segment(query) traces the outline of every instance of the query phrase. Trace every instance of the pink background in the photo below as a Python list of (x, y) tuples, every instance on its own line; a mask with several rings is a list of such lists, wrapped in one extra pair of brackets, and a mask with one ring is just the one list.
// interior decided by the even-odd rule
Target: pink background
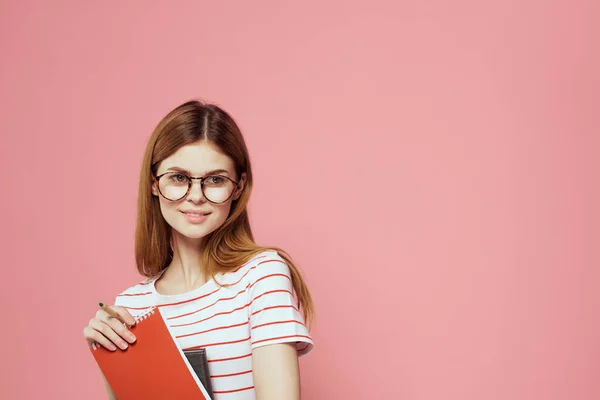
[(136, 281), (132, 252), (137, 179), (144, 145), (159, 118), (180, 102), (198, 97), (217, 102), (233, 114), (246, 136), (257, 177), (250, 212), (258, 242), (284, 247), (303, 269), (316, 303), (315, 351), (301, 360), (304, 399), (508, 400), (600, 399), (599, 190), (599, 3), (594, 1), (455, 1), (281, 2), (151, 2), (12, 1), (0, 4), (1, 73), (0, 78), (2, 218), (1, 340), (0, 375), (3, 399), (103, 399), (101, 382), (81, 335), (99, 301), (112, 302), (116, 293)]

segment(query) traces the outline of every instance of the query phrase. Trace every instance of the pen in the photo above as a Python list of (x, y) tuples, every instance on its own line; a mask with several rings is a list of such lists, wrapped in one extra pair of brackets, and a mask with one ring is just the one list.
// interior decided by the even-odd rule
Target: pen
[(120, 315), (116, 313), (113, 309), (101, 302), (99, 304), (100, 308), (107, 312), (110, 316), (115, 318), (125, 325), (127, 325), (126, 323)]

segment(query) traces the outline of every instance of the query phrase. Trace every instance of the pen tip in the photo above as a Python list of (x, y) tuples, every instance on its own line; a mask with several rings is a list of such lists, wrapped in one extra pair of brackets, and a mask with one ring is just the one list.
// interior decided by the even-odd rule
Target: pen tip
[(99, 302), (99, 306), (102, 307), (105, 305), (101, 302)]

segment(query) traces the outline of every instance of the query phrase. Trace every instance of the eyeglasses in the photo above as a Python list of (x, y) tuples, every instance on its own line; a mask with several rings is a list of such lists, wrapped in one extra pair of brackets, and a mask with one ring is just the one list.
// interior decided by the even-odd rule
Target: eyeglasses
[(216, 204), (224, 203), (231, 197), (238, 183), (227, 177), (220, 175), (211, 175), (203, 177), (191, 177), (180, 172), (167, 172), (154, 178), (157, 183), (160, 194), (169, 201), (177, 201), (182, 199), (188, 195), (191, 189), (193, 180), (199, 180), (202, 193), (209, 202)]

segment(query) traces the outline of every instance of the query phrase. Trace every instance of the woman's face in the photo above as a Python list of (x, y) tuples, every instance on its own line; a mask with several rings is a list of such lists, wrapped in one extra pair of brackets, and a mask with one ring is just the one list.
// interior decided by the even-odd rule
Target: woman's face
[[(237, 186), (230, 184), (234, 187), (232, 196), (225, 203), (217, 204), (209, 202), (203, 194), (199, 180), (193, 180), (192, 186), (188, 194), (180, 200), (171, 201), (160, 194), (156, 182), (152, 188), (152, 194), (158, 197), (162, 214), (167, 223), (173, 228), (174, 235), (178, 234), (190, 239), (201, 239), (214, 231), (224, 223), (230, 212), (232, 202), (238, 199), (242, 192), (245, 182), (245, 173), (240, 177), (235, 176), (234, 161), (222, 152), (216, 145), (205, 141), (200, 141), (180, 148), (172, 155), (161, 162), (157, 170), (156, 176), (169, 172), (178, 173), (167, 176), (174, 182), (185, 180), (184, 176), (197, 177), (203, 177), (209, 175), (217, 175), (230, 178), (234, 181), (239, 182)], [(215, 178), (206, 184), (213, 182), (228, 182), (221, 178)], [(167, 194), (161, 182), (161, 189), (163, 194)], [(205, 188), (206, 194), (210, 190)]]

